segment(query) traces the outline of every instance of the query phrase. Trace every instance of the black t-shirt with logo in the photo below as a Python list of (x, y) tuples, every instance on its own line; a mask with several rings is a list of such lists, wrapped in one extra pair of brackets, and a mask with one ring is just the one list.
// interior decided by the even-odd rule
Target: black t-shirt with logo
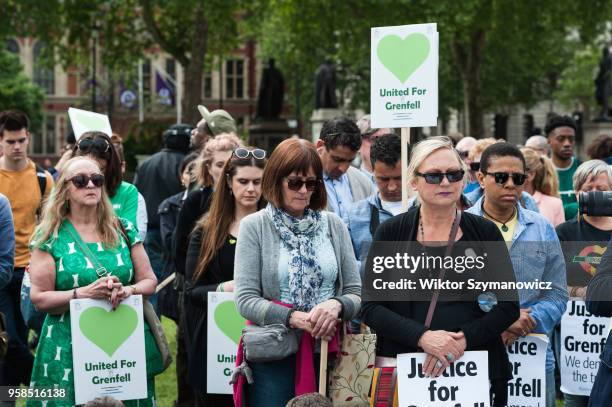
[(612, 236), (612, 230), (602, 230), (593, 226), (581, 217), (568, 221), (556, 227), (556, 231), (563, 249), (567, 270), (567, 282), (568, 286), (586, 286), (593, 277), (610, 240)]

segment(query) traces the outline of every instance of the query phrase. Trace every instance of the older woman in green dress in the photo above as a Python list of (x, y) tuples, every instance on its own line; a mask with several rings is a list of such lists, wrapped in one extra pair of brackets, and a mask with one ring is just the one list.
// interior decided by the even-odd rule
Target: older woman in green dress
[[(36, 307), (47, 314), (36, 355), (31, 382), (32, 386), (57, 386), (67, 391), (67, 398), (60, 400), (49, 400), (46, 406), (75, 406), (69, 304), (70, 300), (87, 298), (107, 300), (115, 307), (124, 299), (134, 294), (152, 295), (157, 282), (135, 227), (127, 220), (115, 217), (111, 204), (103, 187), (104, 178), (97, 163), (89, 158), (77, 157), (68, 161), (45, 206), (41, 223), (34, 234), (31, 244), (32, 255), (30, 268), (31, 284), (31, 298)], [(153, 372), (160, 367), (161, 360), (149, 328), (145, 324), (145, 345), (147, 357), (147, 372)], [(152, 374), (148, 374), (148, 395), (146, 400), (129, 400), (124, 405), (155, 406), (154, 379)], [(97, 271), (80, 248), (77, 240), (83, 241), (108, 272), (103, 274)], [(28, 406), (43, 405), (42, 401), (29, 401)], [(123, 224), (124, 234), (118, 222)]]

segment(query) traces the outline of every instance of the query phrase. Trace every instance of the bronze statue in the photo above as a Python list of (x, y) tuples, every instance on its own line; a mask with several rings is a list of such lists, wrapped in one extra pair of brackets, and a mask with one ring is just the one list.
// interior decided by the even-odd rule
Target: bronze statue
[(331, 61), (328, 59), (317, 68), (315, 75), (315, 109), (326, 108), (337, 108), (338, 106), (335, 90), (336, 90), (336, 80), (335, 69)]
[(268, 62), (268, 67), (263, 70), (259, 93), (257, 111), (257, 118), (266, 119), (278, 119), (281, 112), (284, 94), (284, 79), (280, 70), (275, 67), (275, 60), (271, 57)]
[(603, 57), (600, 63), (599, 70), (596, 80), (595, 78), (596, 92), (596, 100), (602, 107), (600, 115), (597, 120), (604, 121), (611, 120), (609, 105), (609, 99), (612, 89), (612, 58), (609, 49), (606, 45), (603, 50)]

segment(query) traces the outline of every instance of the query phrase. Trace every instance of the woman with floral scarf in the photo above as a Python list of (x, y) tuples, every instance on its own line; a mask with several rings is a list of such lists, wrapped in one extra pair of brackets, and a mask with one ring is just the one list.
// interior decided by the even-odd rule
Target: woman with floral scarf
[(338, 318), (348, 322), (359, 312), (361, 284), (348, 230), (339, 217), (333, 213), (321, 211), (326, 205), (326, 193), (322, 178), (322, 164), (313, 144), (304, 140), (289, 139), (281, 143), (273, 152), (263, 173), (262, 186), (263, 197), (269, 202), (266, 208), (244, 218), (241, 224), (237, 245), (234, 271), (236, 302), (239, 313), (254, 325), (282, 324), (300, 331), (300, 345), (297, 353), (273, 362), (246, 362), (252, 372), (253, 383), (246, 389), (246, 400), (240, 400), (243, 406), (283, 406), (296, 395), (316, 391), (315, 368), (319, 359), (317, 341), (321, 339), (331, 340), (335, 337)]

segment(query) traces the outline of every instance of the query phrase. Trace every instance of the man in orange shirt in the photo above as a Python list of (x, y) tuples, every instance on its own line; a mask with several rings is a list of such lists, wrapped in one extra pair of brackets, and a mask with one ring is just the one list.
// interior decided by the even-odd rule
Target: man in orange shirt
[(28, 331), (20, 311), (20, 289), (25, 269), (30, 259), (28, 244), (36, 225), (43, 201), (49, 194), (53, 185), (52, 175), (37, 166), (26, 156), (29, 142), (28, 119), (24, 113), (16, 110), (0, 112), (0, 145), (4, 153), (0, 160), (0, 192), (10, 200), (14, 222), (15, 238), (15, 249), (14, 272), (8, 286), (0, 290), (0, 311), (6, 315), (9, 347), (5, 363), (5, 371), (3, 377), (3, 386), (17, 386), (21, 383), (28, 385), (30, 380), (33, 358), (28, 349), (27, 339)]

